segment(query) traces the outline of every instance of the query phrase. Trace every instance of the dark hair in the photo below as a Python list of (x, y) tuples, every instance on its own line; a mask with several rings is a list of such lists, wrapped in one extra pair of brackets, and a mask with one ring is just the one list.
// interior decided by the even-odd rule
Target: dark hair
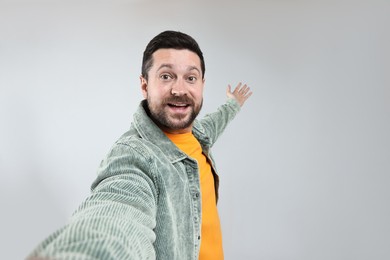
[(202, 74), (202, 78), (204, 78), (205, 70), (205, 65), (202, 51), (201, 51), (199, 46), (195, 40), (190, 36), (184, 33), (176, 31), (164, 31), (153, 38), (148, 44), (143, 54), (142, 69), (141, 74), (147, 81), (148, 77), (148, 73), (150, 69), (153, 64), (153, 59), (152, 57), (153, 53), (159, 49), (167, 48), (178, 49), (176, 50), (186, 49), (191, 51), (197, 54), (200, 58)]

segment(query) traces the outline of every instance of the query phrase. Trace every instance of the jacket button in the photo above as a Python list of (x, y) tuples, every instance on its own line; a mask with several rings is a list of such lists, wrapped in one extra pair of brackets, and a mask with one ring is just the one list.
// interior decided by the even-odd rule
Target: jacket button
[(199, 193), (197, 193), (199, 192), (195, 193), (195, 197), (198, 198), (199, 197)]
[(200, 240), (200, 236), (198, 236), (198, 240)]

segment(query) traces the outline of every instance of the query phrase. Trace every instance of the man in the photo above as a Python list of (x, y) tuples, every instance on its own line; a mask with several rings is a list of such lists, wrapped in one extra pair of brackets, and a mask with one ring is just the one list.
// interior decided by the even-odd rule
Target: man
[(75, 212), (67, 225), (53, 234), (39, 245), (30, 256), (30, 259), (156, 259), (223, 259), (222, 238), (216, 203), (218, 198), (218, 178), (210, 152), (210, 148), (252, 93), (246, 85), (238, 84), (233, 93), (229, 84), (227, 91), (228, 101), (214, 113), (199, 121), (195, 119), (202, 107), (205, 69), (203, 55), (196, 41), (190, 36), (180, 32), (166, 31), (154, 37), (146, 47), (143, 58), (141, 81), (141, 88), (144, 98), (134, 116), (130, 130), (117, 141), (101, 164), (91, 194)]

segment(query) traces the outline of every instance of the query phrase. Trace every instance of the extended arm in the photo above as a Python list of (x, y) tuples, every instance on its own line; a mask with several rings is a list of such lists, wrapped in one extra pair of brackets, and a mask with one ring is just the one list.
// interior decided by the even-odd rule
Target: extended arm
[(116, 145), (106, 160), (102, 162), (99, 176), (91, 195), (85, 200), (74, 214), (68, 224), (45, 240), (31, 255), (29, 259), (155, 259), (155, 254), (153, 244), (155, 237), (153, 229), (156, 225), (155, 221), (157, 194), (153, 180), (147, 175), (148, 163), (142, 155), (125, 145)]
[(217, 111), (213, 113), (206, 115), (200, 122), (204, 127), (205, 130), (210, 138), (212, 143), (216, 143), (215, 142), (226, 127), (227, 125), (235, 116), (240, 110), (240, 109), (252, 94), (252, 92), (249, 87), (245, 84), (239, 83), (232, 92), (230, 84), (228, 85), (226, 93), (228, 99), (226, 103), (219, 107)]

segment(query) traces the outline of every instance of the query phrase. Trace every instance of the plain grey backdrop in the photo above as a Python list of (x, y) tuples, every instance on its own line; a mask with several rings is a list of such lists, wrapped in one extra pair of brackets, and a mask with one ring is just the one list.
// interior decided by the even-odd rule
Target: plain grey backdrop
[(40, 241), (65, 224), (72, 213), (88, 194), (100, 162), (116, 139), (129, 128), (133, 113), (142, 98), (139, 81), (142, 53), (149, 40), (164, 29), (178, 30), (192, 35), (199, 43), (204, 53), (206, 64), (206, 85), (202, 115), (213, 111), (225, 101), (226, 84), (248, 83), (255, 93), (215, 146), (213, 150), (221, 178), (221, 193), (219, 205), (226, 259), (305, 260), (390, 259), (390, 28), (390, 4), (389, 0), (345, 1), (308, 1), (302, 0), (250, 1), (160, 1), (112, 0), (78, 1), (0, 0), (0, 163), (1, 183), (0, 194), (1, 212), (0, 231), (1, 259), (23, 259)]

